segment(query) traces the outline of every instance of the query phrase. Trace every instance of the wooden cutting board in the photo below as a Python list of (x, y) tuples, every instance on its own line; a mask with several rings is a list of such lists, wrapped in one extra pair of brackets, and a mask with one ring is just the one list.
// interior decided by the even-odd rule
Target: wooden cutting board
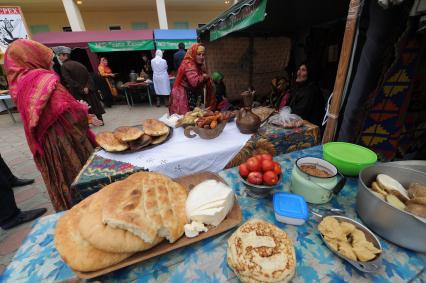
[[(81, 272), (73, 270), (78, 277), (85, 279), (89, 279), (100, 276), (131, 265), (138, 263), (169, 252), (189, 245), (224, 232), (240, 224), (242, 220), (242, 215), (240, 207), (237, 200), (234, 198), (234, 205), (232, 209), (225, 219), (216, 227), (210, 229), (206, 232), (203, 232), (196, 237), (192, 238), (188, 238), (184, 235), (177, 241), (171, 244), (166, 241), (163, 242), (149, 250), (137, 253), (119, 263), (100, 270), (89, 272)], [(174, 180), (186, 188), (188, 192), (196, 185), (208, 179), (213, 179), (226, 184), (226, 183), (219, 175), (209, 172), (204, 172), (178, 178)]]

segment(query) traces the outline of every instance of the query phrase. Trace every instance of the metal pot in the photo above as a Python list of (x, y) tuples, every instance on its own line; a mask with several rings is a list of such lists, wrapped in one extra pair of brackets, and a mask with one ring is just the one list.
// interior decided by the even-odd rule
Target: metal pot
[[(319, 158), (311, 157), (302, 157), (302, 158), (297, 159), (293, 168), (291, 177), (290, 190), (296, 194), (303, 196), (307, 202), (315, 204), (322, 204), (328, 202), (332, 198), (333, 194), (338, 194), (343, 187), (346, 181), (346, 178), (338, 172), (337, 168), (329, 162)], [(323, 168), (333, 175), (329, 177), (322, 177), (314, 176), (304, 172), (300, 167), (305, 164), (315, 165), (320, 168)], [(339, 174), (341, 177), (340, 181), (338, 178)]]
[(426, 252), (426, 242), (425, 238), (426, 232), (426, 223), (407, 212), (397, 209), (375, 195), (369, 188), (371, 184), (376, 178), (377, 174), (386, 174), (397, 180), (407, 189), (411, 182), (416, 182), (426, 184), (426, 174), (419, 171), (397, 165), (381, 164), (363, 169), (359, 175), (358, 190), (356, 201), (356, 208), (357, 212), (367, 227), (384, 238), (399, 246), (419, 252)]

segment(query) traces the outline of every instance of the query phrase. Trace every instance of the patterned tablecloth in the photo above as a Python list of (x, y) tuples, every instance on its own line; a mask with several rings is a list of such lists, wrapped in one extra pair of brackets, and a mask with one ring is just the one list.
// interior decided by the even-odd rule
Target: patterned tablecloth
[[(244, 147), (225, 168), (230, 168), (240, 164), (257, 151), (264, 152), (269, 152), (274, 155), (278, 155), (314, 146), (319, 143), (319, 128), (315, 125), (306, 122), (303, 127), (294, 129), (284, 129), (268, 124), (263, 125), (255, 135), (248, 141)], [(133, 173), (144, 169), (129, 164), (114, 160), (103, 158), (92, 154), (79, 174), (74, 181), (72, 185), (79, 193), (77, 197), (84, 198), (97, 191), (104, 186), (114, 181), (122, 179)], [(77, 203), (80, 199), (75, 200)]]
[[(243, 184), (239, 181), (237, 169), (233, 168), (219, 173), (234, 190), (243, 213), (243, 222), (254, 217), (266, 220), (278, 226), (287, 232), (294, 243), (297, 260), (297, 265), (295, 282), (409, 282), (425, 282), (426, 278), (424, 270), (426, 262), (422, 255), (396, 246), (387, 241), (380, 239), (383, 249), (383, 265), (376, 274), (368, 274), (359, 272), (350, 265), (332, 253), (323, 243), (316, 228), (317, 223), (312, 217), (305, 225), (299, 226), (285, 225), (275, 221), (271, 199), (254, 199), (247, 196)], [(226, 251), (227, 241), (233, 230), (214, 237), (210, 238), (196, 244), (174, 251), (151, 260), (122, 269), (97, 279), (102, 282), (238, 282), (236, 276), (226, 263)], [(61, 214), (55, 214), (50, 216), (43, 217), (34, 224), (33, 229), (17, 252), (12, 262), (7, 268), (0, 279), (6, 282), (52, 282), (70, 279), (76, 277), (61, 259), (53, 244), (53, 234), (55, 225)], [(344, 209), (347, 216), (358, 220), (354, 209), (357, 186), (357, 180), (352, 178), (348, 180), (346, 185), (339, 195), (331, 201), (330, 205), (336, 208)], [(322, 148), (318, 146), (311, 148), (280, 156), (276, 158), (281, 164), (284, 171), (283, 185), (280, 190), (289, 191), (289, 176), (295, 160), (300, 157), (308, 155), (322, 157)]]

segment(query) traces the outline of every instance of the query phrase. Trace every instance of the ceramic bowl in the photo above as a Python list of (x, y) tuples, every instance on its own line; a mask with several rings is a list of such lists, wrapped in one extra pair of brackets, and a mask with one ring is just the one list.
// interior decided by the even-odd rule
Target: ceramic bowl
[(239, 175), (240, 178), (247, 190), (247, 194), (252, 197), (257, 198), (264, 198), (269, 196), (274, 189), (280, 186), (281, 186), (282, 174), (280, 174), (279, 177), (277, 184), (273, 186), (261, 185), (257, 185), (249, 183), (249, 182)]
[[(225, 127), (227, 123), (227, 121), (223, 121), (219, 123), (215, 129), (208, 129), (200, 128), (196, 126), (189, 126), (185, 127), (184, 131), (184, 135), (189, 138), (193, 138), (197, 136), (197, 134), (200, 138), (205, 139), (213, 139), (217, 137), (221, 134)], [(196, 134), (190, 134), (192, 130)]]

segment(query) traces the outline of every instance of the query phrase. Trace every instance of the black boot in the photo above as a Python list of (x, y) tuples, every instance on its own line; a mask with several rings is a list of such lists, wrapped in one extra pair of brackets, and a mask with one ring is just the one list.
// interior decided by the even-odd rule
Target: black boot
[(27, 185), (34, 183), (34, 179), (23, 179), (15, 177), (12, 181), (12, 187), (26, 186)]
[(2, 229), (6, 230), (10, 229), (19, 225), (33, 220), (44, 214), (47, 210), (46, 208), (38, 208), (40, 209), (36, 209), (27, 211), (21, 211), (15, 216), (1, 225)]

